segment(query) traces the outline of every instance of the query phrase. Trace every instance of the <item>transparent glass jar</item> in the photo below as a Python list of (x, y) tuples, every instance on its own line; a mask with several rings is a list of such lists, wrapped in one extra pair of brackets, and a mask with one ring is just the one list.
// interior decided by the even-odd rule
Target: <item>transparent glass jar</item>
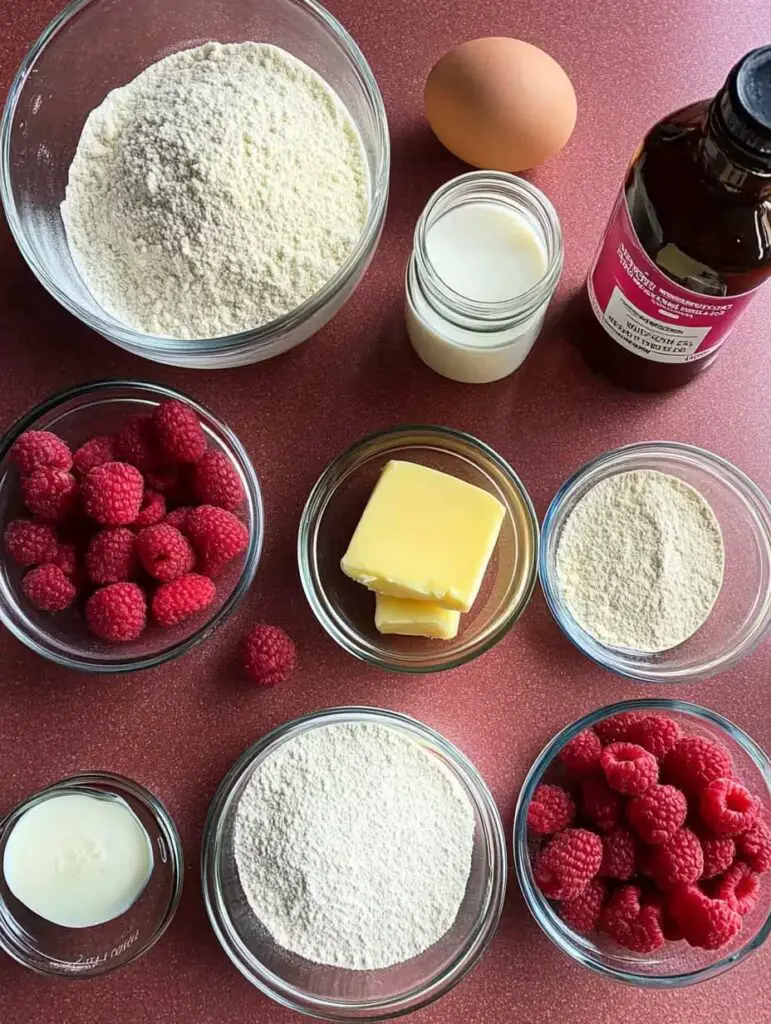
[[(474, 171), (451, 180), (432, 195), (416, 225), (413, 252), (407, 269), (405, 315), (408, 336), (416, 352), (427, 365), (445, 377), (467, 383), (487, 383), (503, 378), (517, 369), (528, 355), (541, 329), (548, 305), (559, 281), (564, 259), (561, 225), (555, 208), (541, 191), (523, 179), (504, 172)], [(472, 202), (498, 206), (524, 220), (542, 246), (546, 257), (546, 269), (540, 280), (527, 290), (502, 301), (489, 302), (471, 299), (452, 289), (440, 276), (430, 258), (426, 242), (429, 231), (438, 220), (453, 209)]]

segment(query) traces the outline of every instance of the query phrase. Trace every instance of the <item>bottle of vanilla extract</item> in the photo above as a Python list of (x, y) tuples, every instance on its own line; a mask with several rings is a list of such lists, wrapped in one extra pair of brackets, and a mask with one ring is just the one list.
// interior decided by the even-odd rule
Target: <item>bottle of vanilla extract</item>
[(653, 126), (633, 160), (589, 274), (577, 339), (591, 365), (619, 384), (635, 389), (659, 391), (683, 385), (713, 364), (734, 323), (771, 273), (771, 45), (751, 51), (737, 63), (717, 97), (680, 109)]

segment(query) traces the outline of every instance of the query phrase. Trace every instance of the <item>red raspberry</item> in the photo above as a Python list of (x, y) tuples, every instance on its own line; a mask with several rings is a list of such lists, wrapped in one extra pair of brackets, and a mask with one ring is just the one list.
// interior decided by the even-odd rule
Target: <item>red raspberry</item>
[(586, 935), (591, 933), (596, 929), (603, 906), (607, 898), (607, 885), (601, 878), (593, 878), (582, 893), (573, 899), (564, 901), (560, 904), (559, 911), (564, 922), (575, 932)]
[(73, 461), (71, 452), (66, 443), (50, 431), (29, 430), (20, 435), (11, 447), (9, 454), (11, 461), (18, 467), (22, 474), (30, 474), (37, 470), (47, 468), (67, 471), (72, 467)]
[(603, 856), (599, 874), (604, 877), (627, 881), (636, 873), (637, 851), (637, 841), (630, 831), (623, 826), (619, 826), (607, 835), (602, 836)]
[(38, 609), (49, 612), (59, 612), (70, 606), (77, 596), (77, 590), (71, 581), (58, 566), (51, 564), (44, 564), (32, 569), (24, 576), (21, 586), (23, 592), (30, 602)]
[(658, 764), (654, 756), (638, 745), (626, 742), (615, 742), (602, 749), (601, 766), (609, 786), (616, 791), (628, 796), (641, 794), (657, 782), (659, 773)]
[(648, 865), (653, 878), (661, 890), (669, 891), (681, 886), (686, 886), (696, 882), (702, 875), (704, 864), (702, 849), (698, 838), (690, 829), (682, 828), (664, 843), (655, 847), (651, 855)]
[(603, 745), (626, 740), (631, 725), (644, 715), (640, 712), (623, 712), (603, 719), (593, 725), (593, 729), (600, 739)]
[(560, 786), (548, 784), (541, 784), (535, 789), (528, 808), (527, 819), (528, 828), (533, 834), (541, 836), (555, 833), (568, 826), (573, 820), (575, 813), (575, 805), (571, 796)]
[(747, 915), (756, 905), (760, 892), (760, 876), (751, 870), (746, 863), (739, 861), (731, 866), (715, 883), (712, 892), (713, 898), (723, 900), (734, 910), (742, 916)]
[(215, 586), (208, 577), (191, 573), (174, 580), (160, 585), (153, 596), (152, 603), (152, 614), (160, 626), (170, 627), (207, 608), (215, 598), (216, 592)]
[(183, 533), (186, 533), (187, 520), (190, 512), (192, 511), (192, 506), (181, 506), (166, 514), (164, 521), (168, 524), (175, 527)]
[(657, 907), (663, 936), (666, 941), (681, 941), (684, 937), (682, 930), (669, 911), (669, 899), (667, 894), (661, 892), (657, 889), (649, 887), (644, 887), (642, 893), (642, 904)]
[(160, 451), (166, 460), (171, 462), (192, 463), (201, 458), (206, 450), (206, 438), (197, 415), (192, 408), (181, 402), (174, 400), (162, 402), (155, 410), (153, 416), (153, 422)]
[(688, 810), (688, 805), (684, 794), (673, 786), (663, 785), (653, 785), (644, 793), (630, 800), (626, 808), (627, 819), (639, 837), (647, 844), (658, 845), (671, 838), (685, 822)]
[(31, 513), (51, 521), (61, 521), (75, 508), (78, 494), (78, 485), (71, 473), (65, 470), (53, 468), (41, 468), (33, 472), (22, 481), (22, 492), (24, 503)]
[(245, 494), (241, 479), (231, 460), (223, 451), (207, 451), (194, 466), (194, 492), (197, 499), (202, 503), (217, 506), (232, 511), (238, 508), (244, 500)]
[(181, 500), (177, 497), (187, 490), (187, 481), (182, 471), (183, 467), (177, 466), (157, 466), (145, 472), (146, 483), (149, 488), (164, 495), (168, 500)]
[(187, 519), (185, 531), (200, 558), (200, 571), (205, 575), (214, 576), (220, 572), (228, 562), (247, 548), (249, 540), (248, 528), (232, 512), (209, 505), (202, 505), (190, 511)]
[(604, 778), (600, 777), (591, 777), (584, 780), (581, 785), (581, 805), (584, 816), (602, 832), (609, 832), (621, 822), (623, 813), (623, 800), (620, 795), (609, 788)]
[(663, 760), (662, 769), (663, 781), (670, 783), (680, 789), (688, 796), (696, 796), (710, 782), (715, 779), (733, 776), (734, 772), (732, 759), (728, 751), (716, 742), (700, 736), (687, 736), (680, 739)]
[(159, 523), (164, 519), (166, 512), (166, 502), (164, 496), (150, 489), (146, 488), (143, 494), (142, 504), (139, 513), (136, 518), (132, 523), (133, 529), (141, 529)]
[(699, 836), (702, 848), (704, 863), (702, 874), (702, 879), (711, 879), (721, 874), (730, 867), (736, 857), (736, 845), (732, 837), (708, 838), (703, 836)]
[(10, 522), (4, 533), (5, 548), (9, 556), (20, 565), (26, 567), (54, 562), (58, 549), (58, 542), (56, 534), (50, 525), (23, 519)]
[(73, 457), (73, 470), (83, 477), (92, 469), (107, 462), (116, 460), (116, 449), (115, 438), (111, 435), (101, 435), (91, 439), (78, 448)]
[(696, 886), (683, 886), (673, 893), (669, 903), (669, 910), (675, 920), (679, 925), (687, 942), (693, 946), (710, 950), (717, 949), (727, 944), (739, 931), (742, 925), (741, 916), (724, 901), (709, 898)]
[(591, 774), (599, 768), (600, 757), (602, 752), (602, 745), (596, 733), (590, 728), (581, 732), (566, 743), (558, 755), (559, 759), (569, 774), (579, 777)]
[(57, 549), (53, 559), (53, 564), (60, 568), (67, 576), (73, 577), (78, 575), (78, 560), (77, 549), (75, 545), (70, 543), (61, 543), (57, 545)]
[(567, 900), (576, 898), (598, 873), (602, 859), (602, 843), (599, 836), (584, 829), (569, 828), (564, 830), (549, 840), (537, 854), (533, 865), (534, 879), (546, 897), (558, 900)]
[(152, 470), (157, 464), (159, 459), (153, 425), (152, 415), (142, 414), (132, 416), (126, 419), (115, 438), (115, 450), (116, 460), (132, 465), (143, 471)]
[(242, 649), (243, 664), (246, 672), (257, 683), (264, 686), (274, 686), (284, 681), (293, 670), (296, 664), (296, 651), (294, 643), (286, 633), (278, 627), (265, 625), (257, 625), (248, 632), (244, 639)]
[(195, 555), (188, 541), (178, 529), (166, 523), (159, 523), (142, 529), (136, 536), (136, 548), (138, 556), (145, 570), (153, 577), (162, 582), (168, 582), (179, 578), (192, 571), (195, 561)]
[(117, 582), (98, 589), (89, 597), (85, 607), (85, 616), (88, 627), (95, 636), (110, 643), (128, 642), (137, 639), (145, 629), (147, 614), (147, 604), (144, 591), (136, 583), (124, 582)]
[(735, 838), (737, 854), (743, 861), (747, 863), (754, 872), (761, 874), (771, 870), (771, 830), (764, 821), (759, 820), (751, 829)]
[(758, 819), (760, 811), (760, 801), (744, 785), (730, 778), (721, 778), (712, 781), (702, 790), (699, 799), (699, 812), (702, 820), (715, 835), (735, 835), (746, 831), (752, 827)]
[(682, 731), (677, 722), (665, 715), (652, 714), (642, 716), (630, 723), (626, 737), (627, 741), (641, 746), (660, 760), (673, 748), (682, 735)]
[(108, 584), (127, 581), (133, 576), (136, 566), (136, 538), (134, 533), (126, 527), (105, 528), (94, 536), (89, 543), (85, 558), (86, 573), (92, 582), (98, 584)]
[(599, 921), (599, 927), (617, 943), (627, 949), (640, 953), (650, 953), (662, 947), (665, 942), (661, 922), (661, 913), (658, 907), (650, 903), (643, 903), (641, 889), (633, 885), (625, 885), (617, 888), (602, 911)]
[(144, 483), (142, 475), (136, 467), (122, 462), (109, 462), (90, 470), (83, 482), (82, 488), (84, 511), (95, 521), (104, 525), (126, 525), (134, 522), (141, 508), (144, 490)]

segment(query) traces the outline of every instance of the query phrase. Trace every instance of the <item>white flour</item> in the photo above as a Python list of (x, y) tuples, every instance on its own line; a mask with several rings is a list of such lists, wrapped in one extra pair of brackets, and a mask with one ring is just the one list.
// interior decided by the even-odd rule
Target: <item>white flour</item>
[(367, 170), (361, 140), (347, 110), (326, 83), (306, 65), (276, 46), (248, 42), (236, 44), (211, 43), (161, 59), (124, 87), (112, 91), (88, 117), (70, 171), (62, 214), (72, 257), (88, 289), (108, 312), (138, 331), (179, 338), (216, 337), (259, 326), (291, 310), (323, 286), (341, 266), (361, 234), (369, 206)]
[(473, 847), (474, 817), (469, 799), (441, 763), (418, 745), (386, 726), (361, 723), (341, 723), (315, 728), (287, 742), (256, 769), (237, 806), (234, 842), (239, 879), (251, 908), (279, 945), (313, 962), (357, 970), (381, 968), (410, 959), (438, 941), (454, 922), (466, 889)]
[(567, 607), (579, 624), (597, 640), (609, 645), (649, 653), (672, 649), (695, 633), (708, 617), (721, 588), (724, 569), (724, 549), (719, 525), (713, 511), (701, 494), (678, 478), (651, 469), (617, 474), (600, 481), (578, 502), (566, 521), (557, 547), (556, 564), (559, 585)]

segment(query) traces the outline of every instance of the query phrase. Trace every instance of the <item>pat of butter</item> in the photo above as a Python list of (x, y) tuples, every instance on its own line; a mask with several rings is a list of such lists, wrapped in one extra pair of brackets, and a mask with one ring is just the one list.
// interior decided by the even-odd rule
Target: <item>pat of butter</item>
[(394, 460), (386, 465), (365, 509), (341, 563), (345, 574), (376, 592), (396, 597), (435, 602), (448, 609), (468, 612), (476, 597), (498, 537), (505, 510), (500, 501), (488, 492), (449, 475), (418, 464)]
[(380, 634), (393, 634), (409, 636), (417, 636), (449, 640), (457, 636), (460, 619), (460, 612), (444, 608), (432, 601), (420, 601), (376, 594), (376, 604), (375, 625)]

